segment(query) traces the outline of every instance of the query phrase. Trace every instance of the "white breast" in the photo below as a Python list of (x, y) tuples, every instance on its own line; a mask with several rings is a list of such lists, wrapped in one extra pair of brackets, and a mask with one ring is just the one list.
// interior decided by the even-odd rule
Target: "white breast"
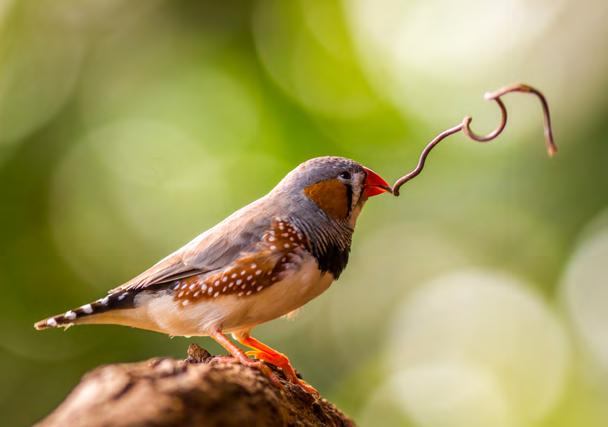
[(226, 333), (249, 329), (255, 326), (286, 314), (300, 307), (326, 290), (334, 280), (332, 273), (321, 273), (313, 256), (307, 255), (298, 269), (281, 281), (258, 293), (248, 296), (228, 295), (193, 303), (184, 307), (178, 306), (171, 295), (155, 296), (142, 292), (136, 299), (137, 308), (129, 311), (130, 322), (126, 320), (120, 323), (165, 333), (175, 336), (199, 336), (208, 335), (209, 331), (217, 327)]

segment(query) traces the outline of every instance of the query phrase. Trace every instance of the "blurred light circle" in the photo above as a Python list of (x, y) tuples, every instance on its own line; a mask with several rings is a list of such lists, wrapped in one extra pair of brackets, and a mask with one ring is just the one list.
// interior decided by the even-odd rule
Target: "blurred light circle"
[(402, 0), (352, 0), (347, 3), (352, 7), (352, 17), (360, 30), (364, 32), (368, 42), (378, 48), (380, 53), (396, 62), (400, 67), (420, 73), (430, 73), (440, 78), (447, 72), (457, 74), (464, 72), (483, 74), (484, 67), (493, 65), (517, 48), (522, 47), (540, 35), (557, 16), (564, 1), (541, 1), (533, 2), (501, 0), (490, 3), (473, 0), (454, 2), (443, 0), (432, 2), (409, 2)]
[[(554, 111), (566, 120), (586, 114), (602, 99), (606, 83), (605, 76), (608, 65), (605, 54), (602, 58), (595, 53), (604, 50), (608, 29), (605, 24), (608, 8), (599, 9), (603, 1), (595, 1), (596, 6), (581, 9), (579, 2), (563, 0), (520, 1), (502, 0), (492, 2), (473, 0), (455, 2), (448, 0), (414, 2), (405, 0), (347, 0), (345, 6), (352, 33), (370, 78), (380, 92), (399, 106), (403, 113), (433, 124), (440, 120), (450, 126), (469, 113), (475, 118), (475, 128), (488, 118), (488, 124), (479, 126), (480, 130), (492, 129), (498, 113), (482, 101), (481, 94), (512, 82), (523, 81), (537, 86), (548, 95)], [(512, 109), (525, 112), (516, 117), (518, 124), (522, 119), (529, 129), (538, 129), (539, 113), (538, 106), (528, 102)], [(521, 124), (512, 131), (520, 133)]]
[(63, 256), (87, 281), (105, 289), (118, 280), (126, 280), (146, 266), (143, 260), (157, 259), (185, 243), (213, 224), (228, 208), (221, 203), (226, 199), (227, 190), (219, 160), (200, 145), (174, 128), (161, 123), (133, 119), (116, 122), (93, 131), (67, 154), (61, 163), (55, 178), (51, 202), (54, 234)]
[(15, 2), (15, 0), (2, 0), (4, 1), (0, 1), (0, 25), (2, 25), (5, 18), (6, 17), (8, 16), (11, 9)]
[(378, 413), (378, 400), (390, 403), (394, 412), (400, 410), (416, 427), (514, 427), (518, 425), (512, 418), (508, 401), (504, 398), (504, 394), (494, 375), (477, 366), (455, 361), (449, 361), (429, 364), (422, 364), (397, 372), (374, 393), (362, 415), (362, 423), (373, 426), (373, 420), (383, 416)]
[(79, 73), (86, 39), (83, 34), (83, 28), (72, 20), (69, 7), (61, 6), (61, 2), (40, 1), (42, 2), (25, 2), (6, 9), (7, 15), (4, 19), (12, 24), (0, 26), (0, 130), (0, 144), (4, 145), (14, 143), (32, 133), (54, 116), (64, 104), (71, 93)]
[[(361, 348), (376, 349), (381, 345), (382, 336), (377, 333), (378, 328), (383, 328), (388, 321), (387, 314), (392, 311), (405, 293), (421, 281), (440, 271), (453, 268), (458, 265), (467, 264), (469, 259), (456, 242), (429, 224), (421, 221), (413, 221), (406, 223), (383, 221), (369, 212), (364, 212), (359, 220), (358, 228), (362, 228), (369, 224), (373, 224), (373, 231), (357, 230), (349, 264), (337, 283), (332, 286), (327, 299), (330, 330), (338, 344), (335, 348), (344, 351), (345, 358), (351, 352), (353, 345)], [(374, 209), (371, 205), (365, 209)], [(372, 358), (374, 353), (366, 356)]]
[(587, 350), (601, 367), (604, 373), (608, 375), (608, 220), (608, 210), (591, 223), (585, 238), (576, 250), (568, 266), (561, 286), (567, 309), (574, 323), (575, 330), (582, 339)]
[(236, 55), (223, 57), (209, 54), (202, 59), (186, 49), (175, 49), (175, 45), (189, 46), (194, 41), (178, 39), (174, 40), (175, 35), (165, 29), (168, 34), (146, 34), (141, 46), (124, 45), (120, 43), (123, 39), (111, 40), (98, 49), (84, 75), (81, 96), (81, 106), (85, 120), (90, 127), (132, 116), (143, 117), (171, 125), (206, 145), (210, 150), (219, 151), (240, 150), (270, 136), (269, 128), (261, 128), (263, 101), (249, 66)]
[(256, 47), (263, 65), (277, 85), (290, 97), (308, 110), (328, 116), (340, 118), (354, 118), (370, 113), (380, 105), (376, 95), (372, 90), (361, 71), (352, 47), (347, 30), (344, 26), (341, 17), (341, 4), (332, 2), (286, 2), (278, 0), (262, 0), (257, 3), (254, 13), (253, 30)]
[(423, 365), (432, 372), (435, 367), (454, 362), (481, 369), (493, 376), (516, 421), (525, 423), (538, 421), (554, 406), (562, 393), (568, 370), (570, 357), (568, 342), (560, 322), (537, 295), (531, 292), (525, 284), (515, 279), (495, 272), (471, 270), (455, 273), (435, 280), (420, 287), (402, 306), (393, 325), (389, 343), (389, 369), (413, 369)]

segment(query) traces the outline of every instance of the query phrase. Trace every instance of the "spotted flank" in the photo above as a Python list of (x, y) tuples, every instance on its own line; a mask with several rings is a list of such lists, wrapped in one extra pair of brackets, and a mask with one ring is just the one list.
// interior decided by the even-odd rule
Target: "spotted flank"
[(288, 222), (280, 219), (275, 219), (270, 230), (266, 232), (254, 251), (246, 254), (236, 260), (228, 267), (215, 273), (191, 276), (173, 282), (173, 291), (174, 299), (182, 306), (186, 306), (199, 300), (216, 298), (226, 295), (235, 295), (239, 297), (247, 297), (261, 292), (281, 280), (285, 272), (296, 267), (300, 264), (303, 251), (308, 249), (307, 241), (304, 235)]
[(78, 320), (90, 315), (102, 313), (110, 310), (130, 308), (134, 307), (134, 298), (137, 292), (125, 291), (111, 294), (93, 302), (71, 310), (59, 315), (54, 316), (38, 322), (34, 325), (36, 329), (40, 330), (48, 328), (59, 327), (68, 327), (78, 322)]

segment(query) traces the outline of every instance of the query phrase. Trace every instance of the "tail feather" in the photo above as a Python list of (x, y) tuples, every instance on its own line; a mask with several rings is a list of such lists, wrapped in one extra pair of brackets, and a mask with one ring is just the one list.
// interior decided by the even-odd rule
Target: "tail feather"
[(71, 310), (61, 314), (44, 319), (35, 323), (34, 326), (37, 330), (41, 330), (51, 328), (62, 327), (66, 328), (75, 324), (85, 321), (94, 316), (112, 310), (133, 308), (135, 295), (139, 292), (136, 290), (132, 291), (128, 290), (109, 294), (103, 298), (97, 300), (93, 302)]

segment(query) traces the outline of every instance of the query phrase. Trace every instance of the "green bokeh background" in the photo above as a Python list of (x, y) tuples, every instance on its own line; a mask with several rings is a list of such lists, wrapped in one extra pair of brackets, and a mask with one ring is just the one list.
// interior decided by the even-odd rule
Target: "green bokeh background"
[[(103, 1), (0, 0), (0, 425), (31, 425), (57, 405), (85, 372), (100, 364), (140, 360), (159, 355), (181, 357), (192, 340), (217, 353), (222, 351), (208, 339), (169, 338), (156, 333), (109, 326), (35, 332), (33, 321), (98, 298), (245, 204), (263, 195), (298, 163), (321, 154), (352, 157), (392, 181), (415, 166), (420, 149), (436, 134), (470, 113), (479, 132), (493, 128), (498, 114), (480, 95), (508, 83), (523, 81), (544, 90), (551, 103), (559, 154), (549, 161), (543, 147), (540, 110), (534, 99), (515, 94), (505, 98), (511, 113), (508, 127), (498, 142), (482, 146), (457, 135), (434, 151), (422, 176), (403, 187), (400, 199), (384, 196), (370, 200), (358, 223), (349, 268), (328, 292), (306, 306), (295, 320), (279, 320), (259, 327), (257, 336), (288, 354), (306, 379), (362, 425), (452, 426), (604, 426), (608, 424), (608, 129), (608, 8), (604, 1), (586, 1), (584, 9), (573, 0), (466, 2), (363, 1)], [(445, 336), (414, 357), (407, 352), (432, 339), (424, 333)], [(442, 319), (453, 320), (427, 328), (422, 319)], [(448, 371), (420, 371), (420, 366), (436, 368), (434, 360)], [(504, 302), (504, 314), (483, 309)], [(548, 397), (541, 401), (519, 399), (522, 394)], [(477, 279), (496, 294), (472, 286)], [(450, 289), (425, 295), (425, 289)]]

